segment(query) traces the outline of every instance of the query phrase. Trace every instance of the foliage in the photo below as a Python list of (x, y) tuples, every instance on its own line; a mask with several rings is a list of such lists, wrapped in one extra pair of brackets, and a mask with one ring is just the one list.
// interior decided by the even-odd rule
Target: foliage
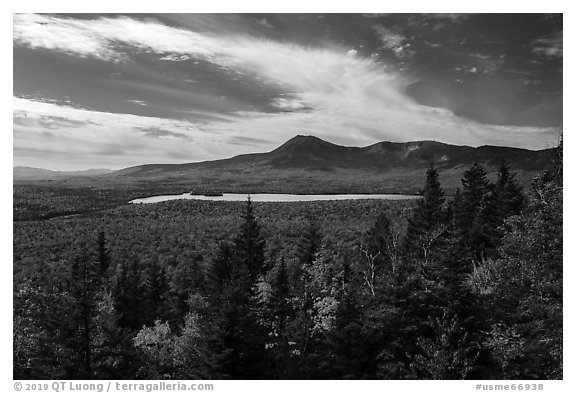
[[(451, 198), (445, 196), (437, 169), (429, 167), (420, 200), (415, 202), (370, 200), (297, 203), (231, 203), (200, 201), (175, 201), (149, 205), (117, 205), (139, 189), (101, 191), (110, 201), (93, 203), (87, 189), (40, 185), (15, 187), (14, 260), (14, 379), (78, 378), (219, 379), (351, 379), (370, 378), (401, 379), (562, 379), (562, 173), (560, 161), (536, 178), (525, 192), (505, 162), (491, 178), (479, 163), (464, 171), (461, 189)], [(39, 192), (43, 204), (33, 206), (34, 192)]]

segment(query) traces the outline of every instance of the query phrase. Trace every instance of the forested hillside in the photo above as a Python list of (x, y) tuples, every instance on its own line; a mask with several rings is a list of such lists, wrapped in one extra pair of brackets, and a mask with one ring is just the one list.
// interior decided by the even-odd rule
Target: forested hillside
[(465, 170), (460, 187), (453, 198), (445, 195), (435, 167), (428, 168), (419, 201), (348, 201), (287, 204), (174, 201), (154, 205), (124, 206), (85, 215), (14, 223), (14, 379), (295, 379), (562, 379), (562, 167), (560, 151), (558, 160), (523, 190), (507, 164), (501, 163), (493, 182), (479, 163)]

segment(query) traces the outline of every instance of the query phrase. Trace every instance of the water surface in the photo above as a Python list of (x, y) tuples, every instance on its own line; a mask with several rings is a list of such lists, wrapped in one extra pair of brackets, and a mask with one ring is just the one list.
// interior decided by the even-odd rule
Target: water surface
[(250, 195), (252, 201), (257, 202), (296, 202), (319, 201), (357, 200), (364, 199), (375, 199), (398, 200), (415, 199), (420, 197), (415, 195), (389, 194), (336, 194), (332, 195), (328, 194), (309, 195), (287, 194), (224, 194), (219, 196), (194, 195), (190, 193), (186, 193), (179, 195), (165, 195), (153, 196), (145, 198), (141, 198), (130, 201), (130, 203), (141, 204), (155, 203), (173, 200), (188, 199), (212, 201), (246, 201), (248, 195)]

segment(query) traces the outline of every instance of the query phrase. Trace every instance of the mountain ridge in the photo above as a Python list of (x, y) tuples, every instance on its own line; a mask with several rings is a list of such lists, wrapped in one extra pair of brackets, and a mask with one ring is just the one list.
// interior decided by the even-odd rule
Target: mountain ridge
[(23, 166), (15, 166), (13, 169), (13, 178), (16, 180), (46, 180), (88, 176), (98, 176), (114, 172), (113, 170), (102, 168), (74, 171), (56, 171), (42, 168)]
[(532, 171), (544, 169), (550, 161), (554, 149), (533, 150), (511, 147), (486, 145), (475, 147), (463, 145), (453, 145), (431, 140), (421, 141), (399, 142), (382, 141), (363, 147), (355, 147), (338, 145), (310, 135), (297, 135), (271, 151), (262, 153), (251, 153), (239, 155), (229, 158), (192, 163), (174, 164), (147, 164), (126, 168), (113, 173), (118, 175), (127, 176), (135, 175), (144, 176), (148, 173), (173, 172), (184, 172), (190, 170), (215, 169), (224, 169), (239, 170), (245, 166), (253, 169), (264, 168), (278, 170), (295, 170), (332, 171), (340, 169), (370, 171), (401, 169), (423, 169), (429, 167), (432, 162), (439, 170), (456, 168), (476, 162), (489, 166), (497, 166), (503, 160), (507, 161), (513, 169)]

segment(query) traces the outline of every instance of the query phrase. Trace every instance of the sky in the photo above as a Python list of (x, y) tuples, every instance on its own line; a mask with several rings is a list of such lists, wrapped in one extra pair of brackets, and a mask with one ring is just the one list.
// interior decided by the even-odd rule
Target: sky
[(381, 141), (435, 140), (460, 145), (496, 145), (541, 149), (555, 145), (563, 126), (563, 17), (559, 14), (127, 14), (13, 14), (13, 165), (62, 170), (101, 168), (116, 169), (148, 163), (181, 163), (226, 158), (237, 154), (269, 151), (296, 135), (314, 135), (334, 143), (350, 146), (364, 146)]

